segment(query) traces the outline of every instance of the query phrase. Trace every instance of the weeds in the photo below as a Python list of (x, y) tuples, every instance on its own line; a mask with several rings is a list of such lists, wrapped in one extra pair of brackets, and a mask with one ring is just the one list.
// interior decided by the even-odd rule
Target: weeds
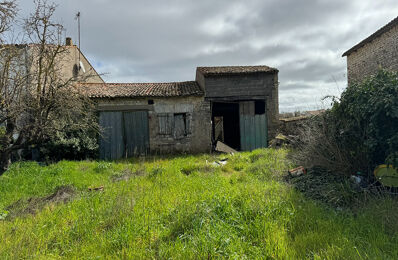
[[(241, 153), (229, 156), (227, 165), (216, 167), (208, 166), (222, 157), (206, 155), (165, 158), (147, 158), (144, 163), (129, 159), (118, 163), (88, 162), (62, 162), (48, 166), (42, 166), (32, 163), (15, 164), (10, 171), (0, 177), (0, 215), (8, 214), (5, 209), (19, 200), (27, 201), (31, 198), (49, 198), (60, 185), (72, 185), (79, 196), (64, 203), (49, 202), (34, 214), (0, 220), (0, 258), (165, 258), (187, 259), (198, 258), (235, 258), (320, 259), (397, 258), (398, 227), (395, 221), (398, 205), (392, 197), (369, 198), (368, 203), (357, 209), (343, 208), (339, 210), (324, 206), (311, 198), (309, 193), (297, 191), (283, 180), (289, 165), (285, 159), (287, 150), (262, 149), (248, 153)], [(106, 186), (103, 192), (88, 192), (87, 187)]]

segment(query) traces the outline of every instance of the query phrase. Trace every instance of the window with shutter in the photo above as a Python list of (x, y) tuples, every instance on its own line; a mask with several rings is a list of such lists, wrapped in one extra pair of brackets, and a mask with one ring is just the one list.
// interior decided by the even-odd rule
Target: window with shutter
[(159, 132), (160, 135), (172, 135), (173, 129), (173, 118), (174, 120), (173, 114), (158, 114)]
[(174, 114), (174, 137), (177, 139), (185, 137), (187, 135), (186, 126), (186, 114), (184, 113), (177, 113), (179, 114)]

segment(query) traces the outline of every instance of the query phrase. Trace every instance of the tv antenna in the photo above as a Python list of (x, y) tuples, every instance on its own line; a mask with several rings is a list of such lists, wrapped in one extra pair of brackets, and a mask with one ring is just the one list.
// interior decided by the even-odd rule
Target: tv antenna
[(80, 59), (81, 45), (80, 30), (80, 21), (81, 15), (80, 11), (76, 14), (75, 21), (77, 18), (78, 22), (78, 40), (79, 56), (79, 65), (80, 67), (80, 62), (81, 64)]

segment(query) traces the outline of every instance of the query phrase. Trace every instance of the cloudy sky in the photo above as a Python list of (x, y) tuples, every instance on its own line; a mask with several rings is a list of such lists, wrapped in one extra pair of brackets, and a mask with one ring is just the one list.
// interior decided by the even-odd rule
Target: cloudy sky
[[(65, 35), (77, 40), (77, 23), (74, 19), (76, 12), (81, 11), (81, 48), (98, 72), (107, 74), (103, 77), (106, 82), (161, 82), (194, 80), (196, 66), (238, 65), (266, 65), (278, 68), (280, 85), (279, 91), (280, 111), (288, 111), (317, 109), (326, 106), (329, 102), (322, 102), (321, 98), (327, 95), (339, 95), (346, 86), (346, 59), (341, 57), (342, 53), (393, 19), (398, 15), (398, 5), (396, 0), (304, 0), (249, 0), (243, 1), (227, 0), (56, 0), (58, 7), (55, 19), (65, 25), (66, 29)], [(33, 10), (32, 0), (19, 0), (20, 15), (24, 16)]]

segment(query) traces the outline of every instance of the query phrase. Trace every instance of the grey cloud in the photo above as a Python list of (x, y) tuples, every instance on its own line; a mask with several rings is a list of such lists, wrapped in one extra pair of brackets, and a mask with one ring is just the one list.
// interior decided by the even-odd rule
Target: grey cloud
[[(82, 12), (82, 50), (100, 72), (110, 72), (105, 78), (108, 82), (137, 81), (174, 81), (194, 79), (196, 66), (215, 65), (246, 65), (263, 64), (279, 68), (280, 94), (280, 110), (286, 110), (318, 106), (319, 100), (325, 93), (339, 94), (346, 84), (346, 61), (340, 55), (349, 48), (394, 18), (398, 12), (398, 7), (394, 0), (376, 1), (311, 0), (307, 1), (287, 0), (249, 0), (245, 1), (231, 0), (170, 0), (166, 1), (156, 0), (141, 1), (135, 0), (83, 0), (55, 0), (59, 5), (57, 12), (57, 19), (63, 22), (67, 29), (67, 35), (77, 39), (76, 23), (74, 16), (78, 10)], [(33, 5), (27, 0), (20, 1), (21, 13), (26, 15)]]

